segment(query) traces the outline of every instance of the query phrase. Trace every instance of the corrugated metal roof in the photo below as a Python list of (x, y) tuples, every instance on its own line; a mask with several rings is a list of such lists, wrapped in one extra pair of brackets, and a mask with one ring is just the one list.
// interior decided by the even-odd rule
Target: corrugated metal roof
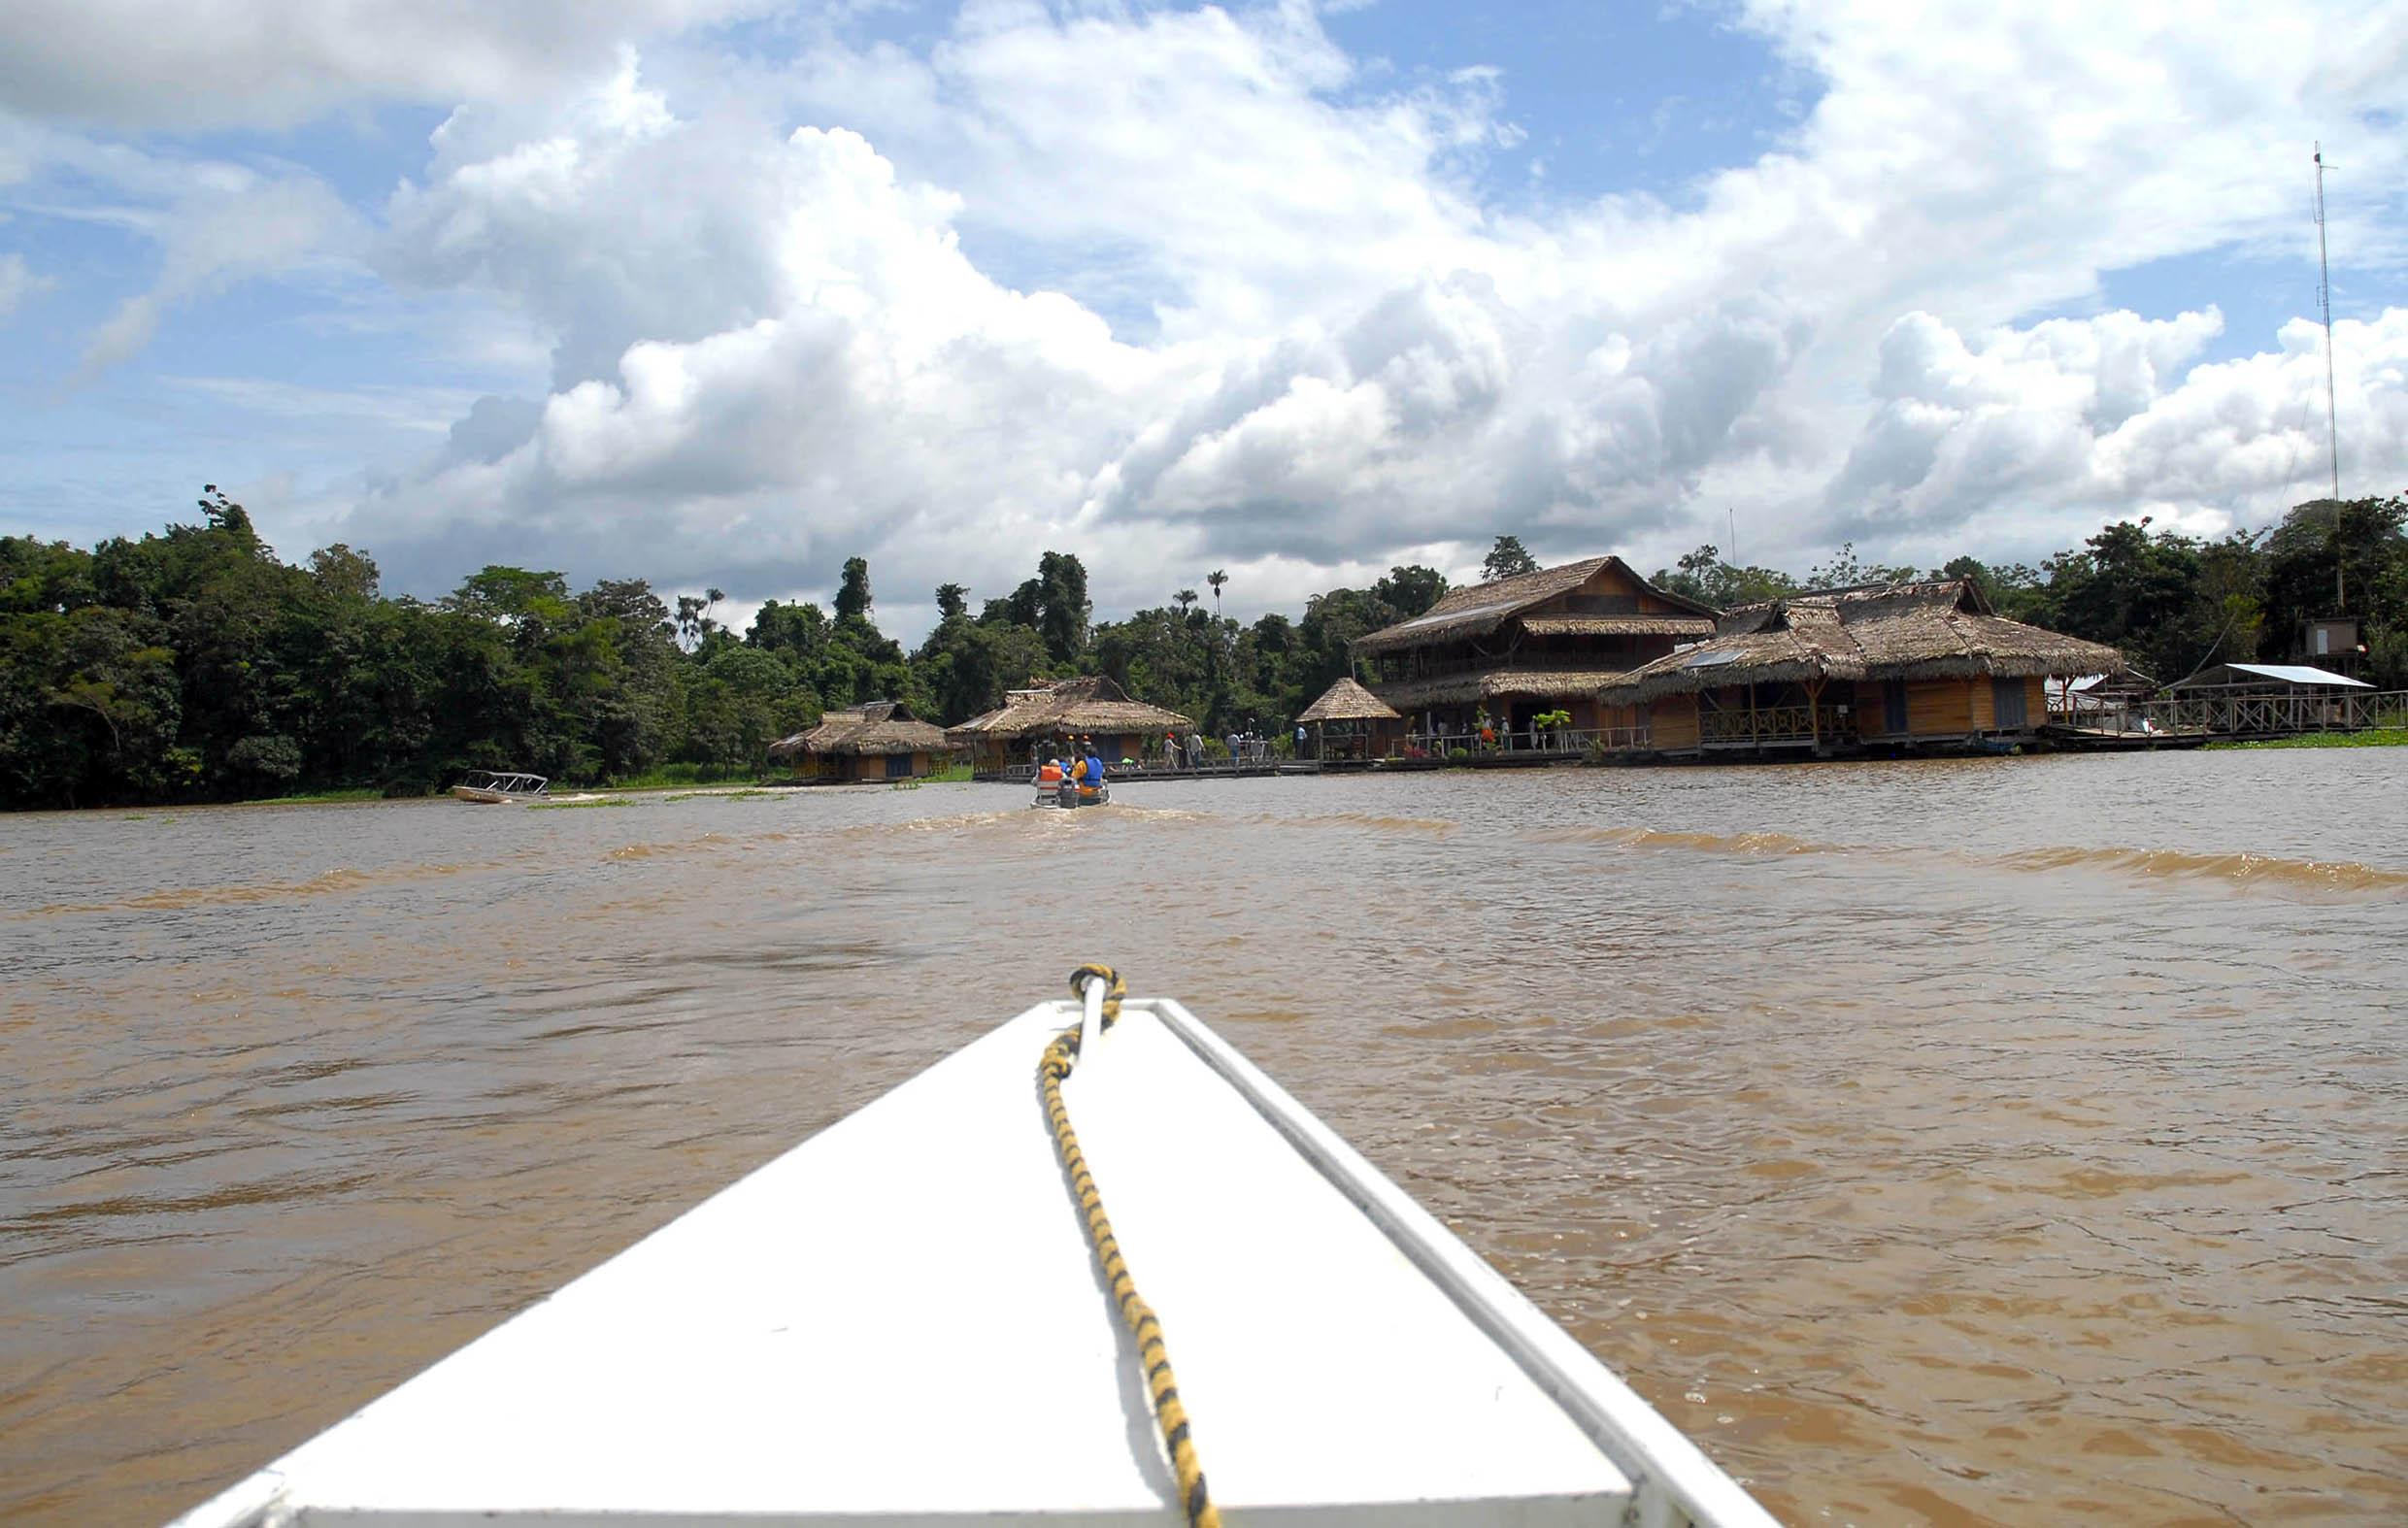
[(1386, 630), (1399, 633), (1413, 631), (1433, 625), (1500, 614), (1516, 608), (1516, 602), (1506, 601), (1474, 606), (1436, 611), (1393, 625)]
[(2370, 688), (2375, 686), (2363, 681), (2307, 666), (2232, 663), (2225, 666), (2234, 671), (2264, 677), (2288, 683), (2335, 685)]

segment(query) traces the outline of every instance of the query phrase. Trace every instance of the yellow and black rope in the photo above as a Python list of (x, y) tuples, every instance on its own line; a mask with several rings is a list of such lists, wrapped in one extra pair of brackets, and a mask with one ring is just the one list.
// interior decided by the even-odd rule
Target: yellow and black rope
[[(1221, 1517), (1211, 1502), (1156, 1315), (1137, 1292), (1070, 1121), (1060, 1087), (1078, 1064), (1082, 1038), (1081, 1025), (1075, 1022), (1050, 1043), (1038, 1066), (1042, 1098), (1058, 1154), (1084, 1217), (1088, 1239), (1123, 1319), (1138, 1345), (1140, 1360), (1190, 1528), (1220, 1528)], [(1106, 983), (1098, 1034), (1117, 1023), (1127, 987), (1110, 966), (1087, 964), (1071, 974), (1071, 990), (1084, 997), (1084, 984), (1091, 978)]]

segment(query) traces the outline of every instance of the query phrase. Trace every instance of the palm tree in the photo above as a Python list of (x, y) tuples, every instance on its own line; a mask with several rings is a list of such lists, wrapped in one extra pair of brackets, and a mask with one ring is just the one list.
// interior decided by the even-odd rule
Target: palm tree
[(1193, 589), (1184, 588), (1177, 592), (1175, 598), (1180, 608), (1183, 618), (1187, 615), (1190, 608), (1195, 604), (1199, 597)]
[(1221, 592), (1230, 578), (1224, 571), (1217, 570), (1208, 575), (1206, 581), (1213, 589), (1216, 600), (1216, 621), (1221, 620)]

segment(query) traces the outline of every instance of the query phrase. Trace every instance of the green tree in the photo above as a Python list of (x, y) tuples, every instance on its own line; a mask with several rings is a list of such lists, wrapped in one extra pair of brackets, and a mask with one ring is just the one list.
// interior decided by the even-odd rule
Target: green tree
[(1516, 535), (1499, 535), (1484, 561), (1483, 568), (1484, 581), (1490, 581), (1538, 571), (1540, 565), (1526, 549)]
[(1865, 562), (1856, 555), (1852, 542), (1848, 542), (1826, 562), (1810, 567), (1803, 587), (1812, 590), (1841, 589), (1913, 581), (1919, 579), (1918, 570), (1913, 567)]
[(97, 602), (92, 556), (62, 542), (45, 544), (28, 537), (0, 537), (0, 612), (64, 614)]
[(504, 625), (516, 625), (523, 620), (556, 621), (566, 615), (569, 594), (562, 575), (555, 571), (537, 572), (505, 565), (488, 565), (465, 579), (457, 589), (443, 602), (447, 609)]
[(1651, 581), (1661, 588), (1722, 610), (1777, 599), (1797, 591), (1797, 583), (1786, 572), (1756, 566), (1738, 567), (1722, 560), (1716, 545), (1704, 544), (1679, 559), (1676, 570), (1658, 570)]
[(2352, 613), (2370, 617), (2398, 615), (2378, 608), (2386, 584), (2408, 561), (2407, 499), (2316, 500), (2296, 506), (2264, 539), (2268, 616), (2286, 637), (2306, 621), (2322, 615)]
[(773, 600), (765, 602), (744, 639), (746, 645), (786, 653), (806, 664), (815, 663), (823, 653), (830, 637), (830, 625), (824, 613), (816, 604), (807, 602), (786, 605)]
[(1069, 667), (1087, 649), (1091, 635), (1091, 611), (1087, 571), (1079, 558), (1072, 553), (1048, 551), (1041, 556), (1038, 578), (1039, 597), (1034, 625), (1044, 639), (1048, 652), (1056, 663)]
[(1446, 594), (1448, 585), (1445, 576), (1436, 570), (1417, 564), (1392, 566), (1388, 575), (1376, 582), (1370, 592), (1374, 597), (1397, 613), (1399, 619), (1410, 619), (1424, 614)]
[(691, 650), (702, 647), (711, 635), (719, 629), (710, 613), (725, 597), (722, 590), (715, 586), (707, 589), (705, 596), (683, 595), (678, 598), (675, 623), (682, 647)]
[(865, 621), (869, 618), (872, 603), (868, 566), (865, 558), (854, 556), (847, 559), (843, 566), (841, 583), (834, 604), (835, 619), (841, 623), (849, 620)]
[(312, 576), (324, 590), (340, 598), (362, 603), (377, 598), (380, 577), (377, 565), (367, 554), (355, 551), (347, 545), (339, 543), (312, 552), (310, 562)]

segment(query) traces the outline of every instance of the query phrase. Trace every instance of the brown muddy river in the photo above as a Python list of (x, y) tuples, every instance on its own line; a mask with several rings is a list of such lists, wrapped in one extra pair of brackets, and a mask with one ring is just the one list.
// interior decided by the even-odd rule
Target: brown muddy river
[(1178, 995), (1446, 1219), (1790, 1522), (2396, 1522), (2408, 1517), (2408, 753), (2359, 750), (1127, 784), (1107, 812), (1029, 812), (1018, 787), (959, 785), (648, 800), (622, 809), (526, 811), (442, 802), (0, 817), (0, 1519), (37, 1523), (156, 1522), (237, 1478), (979, 1032), (1058, 990), (1078, 959), (1118, 963), (1137, 993)]

